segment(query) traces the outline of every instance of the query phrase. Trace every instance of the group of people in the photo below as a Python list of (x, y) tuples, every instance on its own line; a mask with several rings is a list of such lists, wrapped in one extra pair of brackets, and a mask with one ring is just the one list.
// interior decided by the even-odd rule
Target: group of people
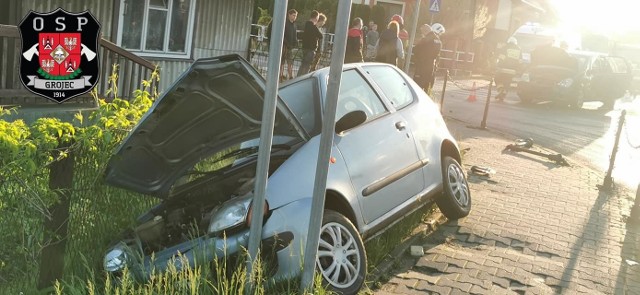
[[(345, 58), (344, 63), (363, 62), (365, 57), (369, 60), (390, 64), (398, 66), (398, 62), (405, 58), (405, 50), (408, 44), (409, 35), (404, 26), (404, 22), (402, 17), (398, 15), (394, 15), (388, 24), (386, 29), (380, 33), (377, 32), (377, 25), (370, 21), (369, 28), (368, 32), (364, 33), (362, 19), (358, 17), (353, 19), (348, 35)], [(425, 24), (421, 26), (420, 31), (421, 37), (413, 49), (414, 55), (413, 59), (415, 66), (414, 80), (427, 92), (432, 88), (434, 82), (437, 59), (442, 48), (442, 44), (440, 37), (445, 31), (444, 26), (438, 23), (431, 25)], [(366, 53), (363, 57), (363, 44), (366, 44)]]
[[(318, 51), (319, 41), (324, 37), (320, 29), (326, 24), (327, 16), (313, 9), (309, 18), (304, 25), (304, 32), (302, 38), (302, 46), (303, 54), (302, 63), (296, 75), (300, 76), (316, 69), (322, 53)], [(281, 81), (289, 78), (293, 78), (293, 62), (294, 58), (293, 49), (297, 47), (298, 42), (297, 33), (297, 28), (295, 24), (298, 14), (297, 10), (291, 8), (287, 13), (287, 19), (285, 23), (281, 63), (279, 72)], [(270, 39), (272, 27), (270, 23), (267, 33)], [(287, 76), (284, 75), (285, 65), (287, 68)]]
[[(372, 20), (366, 28), (361, 17), (357, 17), (352, 20), (348, 34), (344, 63), (354, 63), (368, 61), (374, 61), (396, 65), (405, 58), (405, 50), (408, 45), (409, 34), (404, 27), (404, 19), (399, 15), (393, 15), (385, 30), (379, 33), (376, 25)], [(445, 31), (445, 27), (438, 23), (431, 25), (425, 24), (419, 28), (421, 37), (413, 49), (415, 69), (414, 79), (425, 91), (429, 91), (433, 85), (436, 67), (436, 63), (442, 47), (440, 37)], [(323, 35), (320, 29), (325, 24), (327, 19), (325, 15), (313, 10), (304, 25), (304, 31), (302, 35), (302, 61), (297, 76), (303, 75), (315, 70), (322, 54), (318, 48)], [(287, 13), (287, 20), (285, 24), (282, 56), (279, 75), (282, 80), (293, 77), (293, 50), (297, 45), (297, 30), (295, 22), (299, 13), (294, 9), (290, 9)], [(268, 27), (269, 38), (271, 34), (271, 26)], [(284, 75), (285, 65), (287, 69), (287, 76)]]

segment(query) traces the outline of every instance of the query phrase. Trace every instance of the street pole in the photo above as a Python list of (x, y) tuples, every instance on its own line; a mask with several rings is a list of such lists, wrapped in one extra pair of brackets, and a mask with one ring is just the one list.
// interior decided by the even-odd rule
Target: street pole
[(269, 54), (262, 117), (260, 138), (253, 199), (252, 206), (250, 230), (248, 247), (247, 268), (247, 283), (246, 294), (252, 294), (255, 288), (254, 265), (259, 254), (258, 251), (262, 235), (263, 216), (269, 166), (277, 102), (277, 93), (279, 78), (279, 68), (284, 36), (284, 29), (288, 0), (276, 0), (274, 6), (272, 37), (270, 41)]
[[(446, 89), (449, 75), (449, 71), (448, 68), (445, 72), (444, 80), (441, 94), (440, 103), (440, 111), (442, 115), (443, 113), (443, 109), (445, 94)], [(435, 76), (435, 73), (434, 74)]]
[(326, 194), (326, 184), (333, 141), (335, 134), (335, 119), (338, 97), (340, 89), (342, 71), (346, 49), (347, 34), (349, 23), (349, 18), (351, 6), (351, 1), (339, 1), (336, 19), (336, 27), (334, 48), (335, 50), (332, 55), (325, 104), (320, 142), (319, 152), (317, 162), (309, 225), (305, 250), (304, 255), (303, 270), (301, 280), (301, 286), (306, 290), (310, 291), (313, 285), (313, 281), (316, 265), (316, 259), (318, 247)]
[(412, 29), (412, 31), (410, 37), (407, 56), (405, 56), (405, 59), (404, 72), (409, 75), (409, 71), (412, 54), (413, 50), (413, 46), (415, 41), (415, 36), (417, 32), (418, 21), (420, 8), (421, 0), (417, 0), (415, 5), (416, 5), (413, 16)]
[(489, 84), (488, 92), (485, 105), (483, 117), (480, 127), (482, 129), (486, 129), (486, 123), (488, 115), (490, 101), (491, 99), (492, 87), (494, 82), (492, 77)]
[(602, 188), (605, 190), (609, 190), (613, 184), (612, 171), (613, 170), (616, 157), (621, 133), (624, 123), (626, 114), (626, 110), (622, 110), (619, 121), (614, 144), (610, 159), (609, 168), (603, 182)]

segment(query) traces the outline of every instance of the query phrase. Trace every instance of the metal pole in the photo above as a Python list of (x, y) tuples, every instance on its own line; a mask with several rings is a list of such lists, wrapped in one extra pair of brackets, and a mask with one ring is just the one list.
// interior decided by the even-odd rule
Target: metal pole
[(313, 285), (313, 281), (315, 270), (317, 253), (324, 208), (326, 189), (326, 183), (333, 140), (335, 133), (335, 119), (337, 103), (340, 88), (342, 71), (346, 49), (347, 34), (349, 23), (349, 18), (351, 6), (351, 1), (339, 1), (336, 19), (336, 29), (333, 49), (328, 82), (327, 89), (319, 151), (316, 170), (308, 233), (304, 254), (303, 270), (301, 280), (301, 286), (305, 289), (310, 291)]
[(636, 192), (636, 196), (634, 201), (634, 205), (632, 207), (630, 211), (629, 219), (628, 223), (630, 221), (638, 222), (640, 221), (640, 184), (639, 182)]
[(412, 33), (411, 31), (410, 37), (407, 56), (405, 56), (405, 59), (404, 72), (409, 75), (409, 71), (412, 54), (414, 42), (415, 42), (415, 36), (417, 32), (417, 28), (420, 8), (421, 0), (417, 0), (415, 5), (416, 5), (413, 16), (412, 29)]
[(257, 260), (259, 246), (261, 241), (263, 216), (265, 196), (267, 185), (268, 169), (269, 165), (275, 120), (277, 100), (277, 93), (279, 78), (279, 68), (284, 36), (284, 27), (288, 0), (276, 0), (274, 6), (272, 37), (270, 41), (269, 54), (267, 68), (266, 87), (264, 97), (261, 128), (254, 194), (252, 205), (252, 210), (248, 248), (247, 267), (247, 285), (246, 294), (251, 294), (254, 289), (254, 264)]
[(494, 82), (492, 77), (489, 85), (488, 92), (485, 105), (483, 117), (480, 128), (483, 129), (487, 128), (486, 127), (486, 123), (488, 115), (490, 101), (491, 99), (492, 87)]
[(611, 188), (613, 181), (612, 176), (612, 172), (614, 165), (616, 157), (621, 133), (624, 123), (626, 114), (626, 110), (622, 110), (620, 117), (616, 134), (615, 139), (614, 145), (610, 159), (609, 168), (606, 175), (602, 186), (605, 190)]
[(442, 89), (440, 101), (440, 109), (441, 115), (443, 112), (443, 106), (444, 102), (445, 94), (446, 89), (449, 75), (449, 71), (448, 68), (445, 72), (445, 75)]

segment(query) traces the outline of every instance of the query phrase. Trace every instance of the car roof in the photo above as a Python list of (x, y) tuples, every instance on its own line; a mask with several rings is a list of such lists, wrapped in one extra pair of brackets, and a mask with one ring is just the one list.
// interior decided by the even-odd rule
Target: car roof
[[(325, 77), (329, 75), (330, 70), (329, 66), (322, 68), (307, 74), (286, 81), (280, 84), (280, 88), (285, 86), (310, 77), (314, 77), (319, 79), (323, 79)], [(370, 62), (363, 62), (361, 63), (345, 63), (343, 66), (343, 71), (346, 70), (356, 68), (359, 66), (370, 66), (374, 65), (381, 66), (386, 66), (390, 67), (390, 65), (386, 63)]]

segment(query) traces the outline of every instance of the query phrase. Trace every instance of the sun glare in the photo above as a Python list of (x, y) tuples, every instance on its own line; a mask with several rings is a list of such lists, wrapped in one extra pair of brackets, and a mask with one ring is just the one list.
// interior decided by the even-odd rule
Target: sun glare
[(640, 31), (640, 21), (638, 21), (638, 13), (640, 10), (640, 1), (634, 0), (555, 0), (550, 2), (556, 9), (561, 20), (561, 24), (565, 27), (573, 29), (586, 29), (605, 34), (623, 34), (632, 31)]

